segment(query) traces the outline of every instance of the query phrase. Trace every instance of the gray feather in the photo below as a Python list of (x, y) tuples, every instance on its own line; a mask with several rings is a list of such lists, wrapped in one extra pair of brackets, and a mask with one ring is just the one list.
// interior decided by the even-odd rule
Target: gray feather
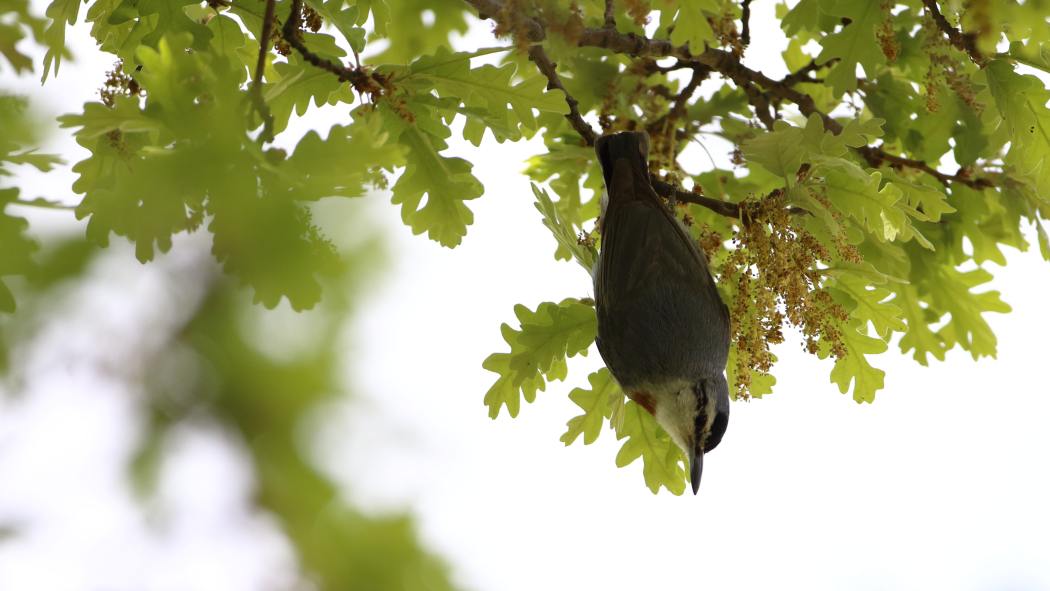
[(640, 134), (618, 134), (601, 138), (597, 147), (609, 193), (608, 205), (602, 219), (602, 245), (595, 277), (595, 294), (598, 318), (598, 348), (608, 367), (624, 388), (629, 389), (635, 385), (680, 379), (692, 381), (702, 377), (721, 376), (726, 364), (730, 337), (728, 313), (719, 295), (704, 255), (681, 225), (664, 206), (650, 185)]

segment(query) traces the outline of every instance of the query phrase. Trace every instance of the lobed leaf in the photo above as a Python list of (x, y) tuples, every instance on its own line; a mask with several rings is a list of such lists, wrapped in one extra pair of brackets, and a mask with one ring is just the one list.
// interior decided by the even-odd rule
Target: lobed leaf
[(483, 367), (500, 375), (485, 396), (490, 418), (496, 418), (504, 405), (511, 417), (517, 416), (522, 398), (531, 403), (537, 391), (544, 391), (547, 381), (564, 379), (567, 371), (565, 360), (578, 354), (586, 354), (596, 335), (596, 318), (592, 307), (578, 300), (566, 299), (559, 303), (543, 302), (534, 312), (521, 305), (515, 306), (515, 312), (520, 324), (520, 330), (515, 330), (506, 324), (501, 325), (502, 336), (510, 347), (510, 353), (493, 353), (483, 363)]
[(686, 488), (686, 471), (684, 454), (663, 430), (652, 416), (639, 405), (633, 402), (626, 402), (622, 426), (617, 429), (617, 439), (625, 440), (616, 457), (616, 465), (623, 468), (641, 457), (643, 464), (643, 476), (647, 487), (655, 494), (663, 487), (673, 494), (682, 495)]
[(589, 274), (592, 270), (597, 260), (597, 253), (594, 247), (580, 242), (577, 236), (581, 230), (570, 222), (564, 221), (556, 206), (547, 193), (536, 185), (532, 184), (532, 190), (537, 200), (534, 205), (543, 217), (543, 223), (550, 230), (559, 246), (554, 256), (558, 259), (568, 260), (571, 255)]
[(887, 348), (886, 341), (868, 336), (865, 329), (859, 320), (853, 320), (842, 330), (842, 341), (848, 354), (836, 360), (830, 375), (832, 382), (838, 385), (840, 392), (845, 393), (849, 390), (852, 382), (853, 397), (856, 402), (873, 402), (876, 392), (884, 387), (885, 372), (872, 366), (865, 356), (885, 352)]
[[(611, 373), (605, 367), (588, 375), (589, 389), (576, 388), (570, 392), (569, 397), (577, 406), (584, 410), (584, 414), (574, 417), (568, 421), (566, 431), (560, 439), (566, 445), (571, 445), (582, 433), (584, 445), (588, 445), (597, 440), (604, 421), (612, 418), (615, 411), (623, 408), (625, 396)], [(622, 410), (617, 422), (613, 422), (617, 429), (622, 429)]]

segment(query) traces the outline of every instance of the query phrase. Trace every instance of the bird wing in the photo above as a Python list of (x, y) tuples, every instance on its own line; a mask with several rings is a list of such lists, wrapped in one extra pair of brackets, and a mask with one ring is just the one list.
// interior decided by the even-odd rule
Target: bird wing
[(719, 304), (714, 311), (728, 324), (728, 311), (722, 303), (705, 256), (701, 253), (685, 230), (663, 205), (656, 200), (638, 200), (623, 202), (610, 207), (607, 211), (603, 222), (602, 249), (596, 277), (596, 291), (600, 291), (611, 308), (617, 308), (617, 302), (607, 299), (612, 294), (628, 299), (641, 292), (651, 289), (655, 282), (664, 282), (682, 291), (677, 297), (705, 296), (708, 300)]
[(654, 199), (620, 201), (607, 209), (603, 225), (602, 247), (595, 279), (596, 299), (599, 303), (599, 350), (613, 371), (642, 366), (670, 375), (720, 374), (725, 369), (729, 340), (729, 318), (705, 259), (686, 232), (654, 195)]

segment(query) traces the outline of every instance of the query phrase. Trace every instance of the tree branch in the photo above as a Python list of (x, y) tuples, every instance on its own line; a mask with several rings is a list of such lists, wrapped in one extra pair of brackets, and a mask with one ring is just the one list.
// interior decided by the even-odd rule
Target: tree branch
[[(684, 190), (665, 182), (654, 176), (650, 176), (650, 182), (654, 189), (660, 196), (680, 202), (691, 203), (704, 207), (718, 214), (743, 221), (741, 204), (723, 201), (711, 198), (698, 193)], [(802, 208), (792, 206), (786, 209), (793, 215), (809, 215), (810, 212)], [(774, 193), (783, 191), (783, 189), (775, 189)]]
[(660, 195), (666, 198), (681, 202), (692, 203), (704, 207), (721, 215), (736, 219), (740, 218), (740, 209), (738, 204), (714, 199), (701, 194), (681, 189), (672, 184), (663, 181), (651, 175), (650, 181), (653, 188)]
[(251, 90), (251, 95), (253, 104), (263, 121), (263, 130), (259, 138), (262, 143), (273, 142), (273, 129), (274, 121), (273, 116), (262, 95), (262, 83), (266, 60), (269, 51), (275, 18), (275, 10), (276, 0), (267, 0), (261, 33), (259, 39), (259, 48), (257, 62)]
[(974, 62), (979, 66), (983, 67), (987, 61), (985, 57), (981, 55), (976, 46), (976, 35), (972, 33), (964, 33), (951, 25), (939, 10), (936, 0), (923, 0), (923, 4), (938, 27), (948, 38), (952, 45), (962, 52), (967, 53)]
[(954, 175), (949, 175), (936, 170), (924, 162), (893, 155), (886, 152), (877, 147), (863, 146), (855, 150), (874, 168), (878, 168), (881, 164), (887, 164), (893, 168), (910, 168), (922, 171), (934, 177), (944, 185), (950, 187), (952, 183), (959, 183), (978, 190), (995, 186), (990, 179), (982, 177), (971, 177), (965, 168), (960, 168)]
[[(594, 43), (598, 46), (622, 51), (632, 55), (644, 55), (656, 57), (674, 56), (681, 60), (699, 64), (709, 67), (737, 83), (747, 94), (762, 122), (770, 126), (762, 112), (768, 113), (768, 98), (775, 98), (794, 103), (803, 115), (817, 114), (823, 121), (825, 128), (835, 134), (841, 133), (843, 127), (836, 120), (818, 109), (812, 97), (794, 88), (783, 80), (774, 80), (757, 71), (746, 68), (732, 53), (708, 47), (702, 54), (692, 56), (686, 47), (675, 47), (667, 41), (649, 39), (633, 34), (621, 34), (605, 30), (597, 34), (589, 34), (587, 30), (581, 38), (580, 44)], [(897, 168), (912, 168), (929, 174), (946, 186), (958, 183), (977, 189), (994, 186), (989, 179), (978, 177), (971, 177), (962, 170), (953, 175), (944, 174), (924, 162), (893, 155), (878, 147), (864, 146), (855, 150), (874, 168), (885, 162)], [(758, 85), (766, 90), (760, 93), (748, 92), (747, 84)]]
[(597, 136), (593, 128), (583, 119), (578, 107), (578, 102), (565, 88), (556, 71), (556, 64), (552, 62), (541, 44), (534, 44), (529, 49), (529, 59), (534, 62), (539, 70), (548, 80), (547, 90), (557, 89), (565, 94), (565, 100), (569, 107), (569, 113), (565, 115), (572, 126), (580, 135), (588, 146), (593, 146)]
[(652, 133), (658, 133), (670, 121), (674, 121), (680, 118), (685, 112), (687, 108), (689, 100), (702, 83), (709, 75), (711, 70), (707, 68), (698, 66), (693, 66), (693, 72), (689, 82), (674, 96), (672, 106), (668, 112), (646, 126), (646, 130)]
[[(746, 84), (757, 86), (761, 91), (748, 93), (749, 100), (758, 113), (765, 109), (766, 115), (757, 115), (766, 123), (769, 99), (777, 99), (794, 103), (803, 115), (818, 115), (823, 121), (826, 130), (840, 134), (843, 126), (827, 114), (818, 109), (812, 97), (792, 87), (794, 79), (775, 80), (745, 66), (731, 53), (710, 47), (700, 54), (692, 54), (687, 46), (675, 46), (669, 40), (653, 39), (633, 33), (623, 33), (611, 28), (596, 29), (590, 28), (582, 31), (577, 40), (579, 46), (599, 47), (636, 57), (675, 57), (681, 62), (708, 67), (733, 81), (747, 93)], [(994, 186), (990, 179), (970, 177), (963, 169), (953, 175), (944, 174), (924, 162), (893, 155), (878, 147), (864, 146), (855, 150), (874, 168), (884, 163), (897, 168), (911, 168), (929, 174), (946, 186), (958, 183), (977, 189)], [(502, 0), (465, 0), (479, 10), (479, 17), (497, 19), (503, 8)], [(545, 32), (541, 24), (534, 19), (517, 15), (519, 26), (523, 28), (529, 40), (535, 43), (545, 40)], [(929, 6), (930, 0), (922, 0)]]
[(281, 36), (309, 63), (336, 76), (342, 82), (349, 82), (359, 94), (382, 94), (386, 84), (386, 79), (379, 74), (367, 71), (363, 68), (347, 67), (312, 52), (307, 48), (300, 35), (302, 0), (292, 0), (289, 16), (284, 23)]

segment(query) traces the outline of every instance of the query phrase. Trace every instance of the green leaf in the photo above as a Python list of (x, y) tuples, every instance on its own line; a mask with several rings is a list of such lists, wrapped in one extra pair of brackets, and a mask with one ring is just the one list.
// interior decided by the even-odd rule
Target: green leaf
[(743, 148), (744, 155), (750, 162), (758, 164), (770, 172), (783, 178), (790, 188), (794, 183), (794, 178), (803, 162), (824, 161), (829, 158), (840, 166), (848, 165), (842, 158), (850, 147), (864, 146), (882, 134), (883, 119), (874, 118), (863, 121), (850, 120), (837, 135), (825, 130), (823, 119), (815, 113), (808, 117), (804, 128), (795, 127), (781, 120), (775, 121), (773, 131), (759, 135), (745, 142)]
[(847, 308), (852, 317), (862, 322), (871, 321), (878, 335), (884, 339), (888, 339), (893, 331), (902, 332), (906, 328), (902, 318), (902, 312), (895, 302), (887, 301), (892, 294), (890, 290), (877, 285), (870, 285), (865, 279), (850, 273), (838, 273), (830, 284), (830, 288), (847, 296), (850, 304)]
[(803, 129), (791, 125), (781, 120), (777, 120), (774, 125), (774, 130), (760, 135), (746, 142), (743, 147), (743, 153), (745, 157), (751, 163), (759, 165), (775, 175), (782, 177), (789, 186), (793, 184), (793, 178), (798, 171), (807, 153), (803, 145), (803, 140), (805, 133)]
[(663, 430), (652, 416), (639, 405), (632, 401), (625, 404), (623, 424), (617, 431), (617, 439), (625, 440), (616, 457), (616, 465), (623, 468), (641, 457), (643, 464), (643, 476), (647, 487), (655, 494), (663, 487), (673, 494), (680, 495), (684, 493), (686, 485), (685, 457), (680, 449)]
[(1050, 261), (1050, 237), (1047, 233), (1041, 222), (1037, 221), (1035, 225), (1037, 231), (1040, 253), (1044, 260)]
[[(670, 38), (671, 42), (676, 46), (688, 44), (690, 51), (695, 54), (703, 53), (706, 45), (716, 45), (716, 36), (707, 20), (709, 14), (714, 17), (719, 17), (722, 12), (722, 8), (717, 0), (682, 0), (671, 2), (665, 0), (661, 3), (663, 11), (675, 15), (673, 19), (673, 28)], [(677, 7), (677, 13), (673, 12)]]
[(18, 197), (19, 192), (17, 188), (0, 189), (0, 312), (14, 312), (16, 305), (14, 296), (3, 280), (3, 276), (20, 275), (25, 275), (31, 271), (33, 267), (32, 255), (38, 247), (36, 243), (27, 233), (28, 223), (25, 218), (9, 214), (6, 210), (10, 203)]
[[(369, 61), (379, 64), (401, 64), (410, 62), (420, 56), (433, 53), (440, 48), (448, 48), (450, 33), (466, 34), (468, 30), (467, 13), (468, 4), (455, 2), (433, 2), (429, 0), (399, 0), (395, 2), (385, 2), (379, 0), (357, 3), (361, 14), (357, 24), (361, 25), (366, 5), (375, 17), (376, 33), (389, 40), (388, 48)], [(425, 24), (423, 14), (428, 11), (433, 19), (429, 25)]]
[[(472, 164), (461, 158), (441, 156), (440, 151), (446, 148), (445, 138), (451, 133), (430, 109), (420, 104), (413, 104), (415, 120), (407, 123), (400, 114), (384, 106), (380, 111), (389, 127), (407, 151), (406, 169), (393, 188), (392, 203), (401, 205), (402, 220), (417, 235), (427, 231), (428, 237), (447, 247), (456, 247), (465, 235), (467, 227), (473, 222), (473, 215), (463, 202), (482, 196), (483, 186), (471, 173)], [(426, 204), (421, 205), (424, 194), (427, 198)]]
[(138, 260), (147, 261), (153, 258), (155, 247), (165, 252), (170, 247), (172, 235), (199, 226), (205, 198), (212, 192), (221, 192), (250, 176), (242, 185), (257, 186), (253, 158), (262, 158), (256, 149), (251, 156), (241, 148), (252, 145), (244, 125), (245, 102), (235, 79), (229, 77), (231, 63), (207, 51), (189, 52), (190, 35), (164, 37), (156, 48), (140, 47), (138, 54), (144, 66), (138, 77), (148, 94), (146, 108), (140, 109), (135, 98), (118, 98), (112, 109), (99, 104), (87, 104), (82, 114), (62, 117), (62, 126), (82, 128), (77, 132), (77, 142), (91, 150), (91, 156), (74, 167), (79, 176), (72, 189), (86, 195), (76, 211), (79, 218), (89, 217), (87, 236), (100, 245), (106, 245), (111, 232), (135, 242)]
[(207, 26), (212, 33), (210, 43), (215, 52), (222, 54), (234, 54), (239, 48), (244, 47), (247, 43), (247, 38), (236, 21), (228, 16), (221, 14), (215, 16), (208, 21)]
[(904, 209), (911, 218), (928, 222), (939, 222), (943, 215), (955, 212), (955, 208), (948, 203), (948, 197), (942, 184), (936, 186), (906, 179), (899, 174), (890, 171), (886, 173), (886, 179), (892, 181), (893, 185), (902, 190), (903, 199), (898, 202), (898, 207)]
[(842, 340), (847, 353), (844, 357), (837, 359), (830, 375), (831, 381), (839, 386), (839, 391), (845, 394), (853, 383), (853, 399), (858, 402), (873, 402), (876, 392), (884, 387), (885, 372), (870, 365), (865, 355), (884, 353), (888, 347), (884, 341), (867, 335), (859, 321), (853, 320), (842, 330)]
[[(505, 50), (504, 47), (482, 52), (470, 53), (453, 53), (441, 48), (436, 54), (423, 57), (412, 63), (403, 82), (417, 93), (425, 93), (433, 89), (442, 97), (455, 97), (468, 109), (465, 114), (492, 129), (497, 140), (502, 141), (506, 136), (515, 141), (523, 135), (530, 136), (539, 128), (533, 109), (561, 114), (569, 112), (564, 94), (558, 90), (546, 91), (546, 79), (532, 71), (515, 83), (516, 66), (511, 62), (498, 67), (488, 64), (471, 69), (469, 59), (479, 54)], [(505, 136), (499, 132), (508, 129), (514, 130), (513, 135)], [(479, 143), (481, 137), (475, 137), (475, 146)]]
[(932, 355), (937, 359), (943, 361), (949, 347), (941, 336), (930, 329), (930, 325), (937, 323), (942, 315), (927, 307), (923, 308), (920, 302), (919, 291), (912, 285), (902, 285), (897, 290), (897, 298), (893, 301), (899, 304), (908, 327), (901, 339), (899, 345), (902, 352), (913, 351), (913, 359), (922, 365), (928, 365), (928, 356)]
[(823, 5), (827, 13), (839, 17), (851, 19), (840, 31), (826, 35), (821, 42), (823, 49), (817, 58), (817, 62), (823, 64), (836, 58), (840, 60), (834, 64), (826, 77), (827, 83), (831, 85), (836, 96), (856, 90), (857, 86), (856, 65), (861, 64), (867, 77), (874, 78), (877, 73), (877, 67), (885, 62), (885, 57), (877, 41), (875, 32), (885, 16), (881, 8), (882, 0), (836, 0), (832, 3)]
[(1011, 64), (1004, 60), (992, 60), (985, 70), (989, 87), (1002, 118), (1001, 124), (1009, 135), (1011, 143), (1005, 162), (1016, 169), (1017, 174), (1029, 179), (1034, 183), (1038, 192), (1044, 195), (1050, 194), (1050, 110), (1046, 106), (1050, 98), (1050, 92), (1037, 77), (1016, 74)]
[(880, 241), (893, 241), (908, 225), (907, 215), (896, 206), (903, 196), (901, 190), (894, 185), (888, 183), (880, 188), (882, 176), (880, 172), (874, 172), (869, 175), (858, 167), (844, 160), (828, 160), (823, 162), (820, 171), (824, 173), (824, 185), (827, 190), (827, 196), (834, 207), (855, 220)]
[(198, 49), (206, 47), (212, 35), (211, 31), (201, 23), (190, 18), (184, 9), (188, 6), (196, 6), (200, 4), (199, 0), (125, 0), (125, 4), (130, 3), (137, 11), (141, 22), (145, 23), (147, 28), (152, 30), (142, 38), (142, 43), (155, 48), (163, 37), (174, 34), (184, 34), (189, 33), (193, 39), (191, 46)]
[(387, 35), (387, 26), (390, 21), (390, 9), (385, 0), (357, 0), (355, 3), (358, 10), (357, 18), (355, 24), (359, 26), (364, 25), (367, 21), (369, 14), (371, 14), (375, 31), (377, 35), (383, 36)]
[(566, 445), (571, 445), (582, 433), (585, 446), (591, 444), (598, 438), (602, 426), (605, 420), (611, 418), (615, 409), (622, 406), (625, 397), (617, 382), (605, 367), (587, 376), (591, 389), (577, 388), (571, 391), (568, 397), (578, 406), (584, 410), (584, 414), (571, 418), (567, 424), (567, 430), (560, 439)]
[(324, 140), (316, 131), (309, 131), (298, 144), (292, 156), (280, 167), (291, 197), (300, 200), (314, 200), (332, 196), (355, 197), (364, 194), (366, 185), (374, 179), (376, 169), (391, 169), (404, 164), (404, 149), (391, 138), (389, 132), (384, 129), (382, 117), (374, 114), (362, 112), (351, 126), (333, 126)]
[(340, 82), (337, 77), (326, 71), (309, 64), (298, 54), (294, 54), (286, 61), (273, 64), (273, 77), (268, 79), (273, 81), (263, 86), (263, 97), (274, 119), (274, 133), (279, 133), (285, 129), (292, 113), (303, 116), (312, 103), (319, 107), (327, 104), (348, 103), (353, 101), (353, 97), (347, 85)]
[[(600, 205), (600, 195), (604, 188), (604, 182), (597, 159), (589, 147), (559, 141), (549, 145), (546, 152), (530, 157), (527, 162), (526, 174), (534, 181), (548, 183), (558, 197), (558, 201), (554, 203), (559, 219), (565, 224), (581, 229), (586, 221), (594, 219), (598, 216)], [(581, 193), (581, 184), (590, 190), (591, 198), (584, 202)]]
[(535, 206), (543, 217), (543, 223), (553, 234), (558, 244), (555, 257), (561, 260), (567, 260), (572, 256), (588, 273), (593, 269), (597, 258), (597, 252), (593, 246), (581, 244), (577, 237), (580, 229), (569, 223), (563, 221), (557, 208), (545, 191), (539, 188), (536, 184), (531, 184), (532, 190), (537, 199)]
[(335, 274), (338, 269), (338, 256), (333, 246), (312, 223), (310, 212), (285, 195), (257, 191), (252, 176), (245, 175), (240, 191), (231, 185), (221, 198), (208, 200), (208, 212), (213, 217), (209, 229), (214, 235), (212, 252), (227, 272), (253, 288), (255, 293), (254, 301), (272, 309), (285, 296), (294, 310), (303, 310), (313, 307), (321, 298), (321, 278)]
[(65, 30), (67, 25), (71, 25), (77, 20), (81, 0), (53, 0), (46, 10), (46, 16), (52, 20), (43, 34), (43, 41), (48, 48), (43, 61), (42, 83), (46, 81), (51, 69), (57, 76), (62, 59), (71, 55), (65, 46)]
[(821, 12), (820, 8), (821, 0), (801, 0), (782, 18), (781, 26), (785, 33), (790, 37), (804, 30), (814, 33), (821, 31), (820, 22)]
[(30, 150), (14, 154), (10, 154), (5, 157), (0, 158), (4, 161), (13, 164), (23, 164), (31, 166), (42, 172), (48, 172), (56, 165), (64, 163), (63, 159), (54, 154), (38, 153), (34, 150)]
[(319, 2), (312, 4), (315, 10), (329, 23), (335, 26), (354, 50), (360, 52), (364, 50), (365, 30), (358, 26), (358, 6), (344, 6), (344, 0), (329, 0), (325, 2)]
[(134, 97), (116, 96), (112, 106), (96, 103), (85, 103), (82, 114), (69, 114), (58, 117), (61, 128), (78, 127), (77, 137), (80, 141), (93, 139), (115, 131), (128, 133), (139, 132), (156, 132), (162, 128), (163, 124), (140, 109), (138, 100)]
[(500, 327), (503, 337), (510, 347), (510, 353), (495, 353), (486, 358), (482, 367), (500, 375), (485, 396), (490, 418), (496, 418), (504, 405), (512, 418), (518, 415), (522, 396), (527, 402), (534, 402), (536, 391), (544, 391), (547, 381), (564, 379), (567, 371), (566, 358), (586, 353), (596, 335), (596, 319), (593, 307), (574, 299), (566, 299), (559, 303), (544, 302), (533, 312), (521, 304), (514, 308), (521, 327), (518, 331), (505, 324)]
[(126, 237), (136, 244), (136, 257), (143, 262), (153, 259), (155, 246), (165, 253), (170, 248), (172, 235), (195, 226), (197, 214), (201, 209), (206, 190), (200, 177), (187, 175), (185, 171), (200, 169), (203, 165), (198, 156), (187, 150), (170, 150), (146, 154), (140, 150), (145, 147), (141, 137), (104, 137), (81, 143), (92, 151), (91, 157), (75, 165), (73, 169), (80, 176), (72, 188), (86, 194), (75, 212), (79, 220), (88, 217), (87, 236), (99, 246), (108, 246), (110, 232)]
[(32, 59), (17, 48), (17, 44), (25, 37), (21, 24), (25, 22), (31, 23), (35, 21), (28, 13), (28, 7), (24, 4), (12, 6), (15, 2), (5, 2), (6, 5), (0, 5), (0, 14), (10, 11), (17, 13), (16, 19), (10, 23), (0, 23), (0, 53), (8, 62), (17, 74), (24, 70), (32, 71)]
[(982, 315), (988, 312), (1008, 313), (1011, 307), (1001, 300), (998, 290), (979, 293), (972, 293), (974, 288), (991, 281), (993, 275), (981, 268), (963, 272), (949, 267), (939, 266), (932, 270), (928, 269), (922, 287), (928, 290), (931, 307), (950, 314), (950, 321), (938, 332), (949, 348), (957, 344), (969, 351), (975, 360), (983, 356), (996, 357), (997, 339)]

